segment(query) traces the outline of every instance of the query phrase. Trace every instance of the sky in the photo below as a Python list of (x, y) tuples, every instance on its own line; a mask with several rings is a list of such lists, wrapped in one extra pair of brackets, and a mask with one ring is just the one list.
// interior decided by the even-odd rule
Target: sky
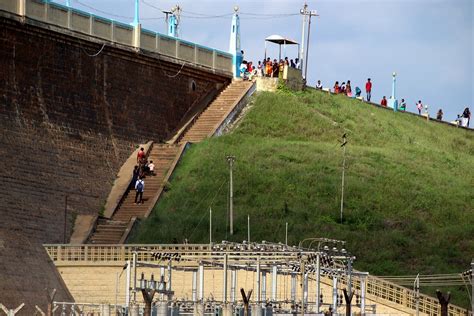
[[(360, 86), (362, 90), (368, 77), (373, 81), (372, 101), (379, 102), (383, 96), (391, 97), (392, 72), (397, 72), (397, 98), (407, 100), (407, 111), (416, 112), (415, 102), (419, 100), (428, 105), (432, 115), (440, 109), (444, 111), (444, 120), (452, 120), (467, 107), (474, 111), (474, 0), (307, 0), (308, 9), (317, 11), (319, 16), (312, 18), (308, 62), (308, 84), (313, 85), (320, 79), (325, 87), (332, 87), (336, 80), (340, 82), (350, 80), (353, 87)], [(302, 18), (299, 12), (303, 5), (302, 0), (139, 0), (141, 27), (166, 34), (166, 26), (161, 9), (169, 9), (178, 3), (182, 7), (181, 38), (228, 52), (232, 13), (235, 5), (239, 6), (241, 31), (241, 43), (247, 60), (255, 62), (264, 58), (264, 39), (269, 35), (278, 34), (301, 42)], [(79, 9), (124, 22), (133, 21), (134, 0), (71, 0), (71, 5)], [(268, 55), (278, 59), (278, 45), (268, 45)], [(297, 47), (287, 47), (286, 54), (290, 59), (297, 58)], [(66, 0), (54, 0), (62, 4)]]

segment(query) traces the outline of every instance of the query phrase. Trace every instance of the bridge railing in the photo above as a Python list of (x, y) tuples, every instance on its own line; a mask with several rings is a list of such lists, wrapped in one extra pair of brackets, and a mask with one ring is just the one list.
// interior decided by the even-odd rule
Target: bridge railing
[(230, 75), (232, 71), (232, 55), (228, 53), (162, 34), (146, 29), (142, 29), (140, 25), (134, 26), (99, 16), (77, 9), (53, 2), (41, 0), (0, 0), (0, 10), (5, 11), (72, 31), (88, 35), (97, 39), (148, 51), (176, 59), (184, 64), (196, 65), (226, 73)]

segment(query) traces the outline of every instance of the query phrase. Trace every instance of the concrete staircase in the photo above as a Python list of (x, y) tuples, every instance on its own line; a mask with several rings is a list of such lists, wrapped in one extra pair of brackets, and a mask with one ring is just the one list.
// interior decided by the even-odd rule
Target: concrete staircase
[(235, 81), (225, 88), (219, 95), (198, 117), (190, 128), (186, 130), (179, 142), (198, 142), (204, 140), (204, 139), (213, 135), (224, 120), (246, 93), (253, 83), (246, 81)]
[(149, 154), (148, 159), (153, 161), (155, 165), (155, 175), (146, 176), (145, 180), (145, 188), (143, 196), (144, 204), (134, 204), (135, 194), (134, 189), (127, 191), (118, 208), (110, 219), (99, 219), (95, 231), (89, 239), (89, 243), (95, 243), (114, 244), (119, 243), (132, 218), (142, 218), (146, 217), (149, 210), (153, 208), (155, 202), (153, 198), (163, 187), (163, 183), (170, 167), (173, 163), (179, 150), (179, 146), (175, 145), (154, 145)]
[(253, 82), (235, 81), (219, 94), (207, 108), (188, 123), (173, 139), (169, 144), (154, 145), (149, 154), (148, 159), (153, 161), (155, 165), (155, 174), (145, 178), (145, 188), (143, 196), (144, 204), (134, 205), (135, 193), (134, 189), (127, 191), (110, 219), (99, 219), (94, 231), (88, 239), (88, 243), (103, 244), (115, 244), (124, 242), (131, 228), (131, 223), (134, 218), (147, 218), (160, 196), (164, 187), (164, 183), (168, 180), (184, 149), (188, 142), (199, 142), (214, 135), (219, 128), (229, 117), (253, 86)]

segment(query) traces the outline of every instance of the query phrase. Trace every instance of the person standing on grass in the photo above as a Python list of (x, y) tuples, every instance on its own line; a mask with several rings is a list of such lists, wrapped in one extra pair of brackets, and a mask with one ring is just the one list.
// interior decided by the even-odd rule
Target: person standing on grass
[(416, 107), (418, 111), (418, 112), (420, 116), (423, 108), (423, 105), (420, 99), (416, 105)]
[(366, 88), (367, 100), (369, 103), (371, 99), (371, 97), (372, 83), (370, 78), (368, 78), (365, 88)]
[(404, 99), (402, 99), (400, 103), (399, 110), (402, 111), (406, 111), (406, 103)]
[(383, 99), (381, 101), (381, 106), (383, 107), (387, 107), (387, 101), (386, 96), (383, 96)]
[(351, 84), (350, 80), (348, 80), (346, 86), (346, 94), (348, 97), (352, 97), (352, 91)]
[(139, 177), (135, 185), (136, 194), (135, 199), (135, 204), (139, 204), (139, 203), (143, 204), (143, 194), (145, 185), (144, 181), (142, 177)]
[(318, 80), (316, 85), (316, 89), (317, 89), (321, 90), (323, 88), (320, 80)]
[(334, 92), (335, 94), (339, 94), (340, 89), (339, 84), (338, 80), (337, 82), (336, 80), (334, 87)]
[(443, 113), (442, 109), (439, 109), (439, 111), (437, 113), (436, 119), (441, 121), (443, 117)]
[(471, 113), (469, 107), (466, 107), (463, 112), (462, 117), (462, 126), (467, 127), (469, 127)]

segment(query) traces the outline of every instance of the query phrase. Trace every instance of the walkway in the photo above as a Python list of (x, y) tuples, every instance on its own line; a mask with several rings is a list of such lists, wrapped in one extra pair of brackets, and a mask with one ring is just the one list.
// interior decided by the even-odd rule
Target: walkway
[(135, 220), (148, 217), (162, 193), (164, 187), (181, 156), (187, 143), (199, 142), (214, 135), (226, 121), (252, 87), (253, 82), (235, 81), (225, 88), (208, 107), (174, 138), (176, 140), (171, 144), (154, 145), (147, 158), (155, 163), (155, 175), (145, 177), (144, 204), (134, 205), (135, 191), (128, 191), (110, 219), (101, 218), (97, 221), (94, 233), (88, 238), (88, 243), (101, 244), (116, 244), (125, 242)]

